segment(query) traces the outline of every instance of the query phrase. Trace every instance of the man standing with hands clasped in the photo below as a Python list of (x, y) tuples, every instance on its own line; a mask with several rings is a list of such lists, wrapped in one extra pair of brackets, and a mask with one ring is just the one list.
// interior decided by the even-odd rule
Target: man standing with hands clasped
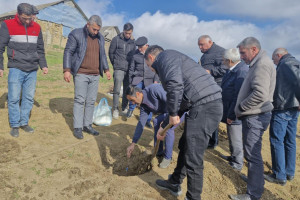
[(104, 48), (104, 38), (99, 32), (102, 25), (102, 21), (100, 17), (96, 15), (92, 15), (89, 19), (86, 25), (82, 28), (75, 29), (69, 34), (68, 39), (64, 53), (64, 60), (63, 64), (64, 72), (64, 79), (67, 83), (71, 81), (71, 74), (73, 75), (74, 87), (74, 103), (73, 114), (74, 136), (79, 139), (83, 139), (82, 131), (95, 136), (99, 135), (99, 132), (92, 128), (92, 122), (94, 106), (97, 96), (100, 75), (103, 76), (103, 71), (106, 75), (109, 81), (111, 78)]

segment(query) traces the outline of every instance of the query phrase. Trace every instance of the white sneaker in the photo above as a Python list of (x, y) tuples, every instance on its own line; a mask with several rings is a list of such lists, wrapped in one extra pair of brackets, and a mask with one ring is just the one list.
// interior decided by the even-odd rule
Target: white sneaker
[(119, 117), (119, 111), (117, 109), (113, 111), (113, 117), (114, 119), (118, 119)]
[(126, 107), (121, 113), (122, 116), (127, 116), (128, 109)]
[(164, 169), (168, 167), (171, 163), (171, 159), (162, 158), (164, 159), (162, 161), (159, 165), (159, 167)]

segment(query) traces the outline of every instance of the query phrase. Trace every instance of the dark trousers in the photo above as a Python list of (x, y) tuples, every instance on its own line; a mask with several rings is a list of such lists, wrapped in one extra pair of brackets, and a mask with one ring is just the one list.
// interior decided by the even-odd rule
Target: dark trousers
[(213, 133), (211, 139), (210, 138), (208, 146), (211, 147), (216, 147), (218, 144), (218, 125), (217, 128)]
[(199, 105), (193, 108), (187, 113), (185, 117), (185, 121), (184, 132), (179, 142), (179, 153), (176, 167), (172, 175), (169, 180), (172, 184), (181, 184), (184, 178), (187, 176), (187, 190), (186, 197), (190, 200), (200, 200), (202, 191), (203, 183), (203, 157), (209, 141), (215, 129), (220, 122), (222, 117), (223, 112), (223, 108), (221, 100), (217, 100), (205, 104)]
[(127, 107), (128, 103), (125, 93), (126, 90), (129, 85), (129, 81), (128, 72), (125, 72), (121, 70), (115, 70), (113, 75), (114, 81), (113, 98), (113, 110), (118, 110), (119, 106), (119, 97), (122, 84), (123, 84), (123, 89), (122, 104), (121, 108), (123, 111)]
[(251, 199), (260, 199), (263, 193), (264, 189), (264, 182), (263, 171), (264, 173), (263, 162), (261, 153), (262, 141), (262, 136), (264, 132), (267, 128), (270, 122), (271, 118), (271, 112), (262, 113), (262, 114), (246, 116), (242, 118), (243, 145), (245, 158), (248, 162), (248, 175), (247, 188), (247, 192), (251, 197)]

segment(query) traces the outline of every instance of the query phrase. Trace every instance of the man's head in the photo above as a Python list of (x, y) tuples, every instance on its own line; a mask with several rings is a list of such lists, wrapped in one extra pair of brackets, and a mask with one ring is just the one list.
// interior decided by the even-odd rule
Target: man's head
[(213, 42), (210, 36), (206, 35), (203, 35), (199, 37), (198, 40), (198, 44), (199, 48), (203, 54), (204, 53), (207, 52), (211, 47), (213, 44)]
[(22, 3), (18, 5), (17, 10), (19, 19), (22, 24), (27, 26), (31, 23), (33, 18), (32, 17), (32, 16), (34, 12), (32, 5), (31, 5), (27, 3)]
[(132, 35), (133, 29), (133, 25), (131, 23), (128, 23), (124, 24), (123, 30), (123, 34), (125, 39), (130, 39)]
[(133, 103), (133, 104), (140, 105), (142, 103), (143, 97), (142, 89), (138, 87), (129, 86), (126, 90), (125, 94), (127, 99)]
[(275, 49), (272, 55), (272, 59), (275, 65), (278, 65), (280, 60), (282, 57), (283, 56), (289, 53), (288, 52), (285, 48), (278, 48), (276, 49)]
[(242, 60), (244, 60), (246, 64), (250, 64), (253, 59), (254, 59), (261, 49), (261, 47), (260, 43), (256, 38), (252, 37), (248, 37), (243, 40), (243, 41), (239, 43), (237, 47), (239, 48), (240, 55)]
[(236, 64), (240, 61), (240, 57), (239, 50), (236, 48), (232, 48), (230, 49), (226, 49), (223, 56), (223, 61), (224, 65), (225, 65), (229, 68), (233, 67)]
[(147, 49), (149, 45), (148, 44), (148, 39), (146, 37), (142, 36), (143, 37), (139, 37), (135, 42), (136, 46), (137, 46), (140, 53), (145, 54), (145, 52)]
[(91, 36), (95, 36), (98, 35), (99, 32), (102, 26), (102, 22), (101, 18), (97, 15), (92, 15), (89, 19), (87, 23), (87, 27), (88, 31)]
[(153, 46), (149, 46), (146, 51), (144, 56), (145, 60), (146, 63), (149, 68), (150, 66), (150, 69), (154, 72), (156, 72), (154, 68), (153, 69), (152, 65), (158, 55), (163, 51), (165, 50), (161, 47), (157, 45), (151, 45)]

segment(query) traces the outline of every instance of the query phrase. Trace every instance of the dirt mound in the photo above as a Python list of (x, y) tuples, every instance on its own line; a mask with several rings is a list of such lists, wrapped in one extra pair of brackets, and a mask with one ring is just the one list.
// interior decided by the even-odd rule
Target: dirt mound
[(1, 154), (0, 159), (0, 163), (5, 163), (10, 161), (14, 159), (19, 155), (21, 151), (20, 146), (16, 141), (10, 139), (6, 139), (2, 137), (0, 137), (0, 150)]

